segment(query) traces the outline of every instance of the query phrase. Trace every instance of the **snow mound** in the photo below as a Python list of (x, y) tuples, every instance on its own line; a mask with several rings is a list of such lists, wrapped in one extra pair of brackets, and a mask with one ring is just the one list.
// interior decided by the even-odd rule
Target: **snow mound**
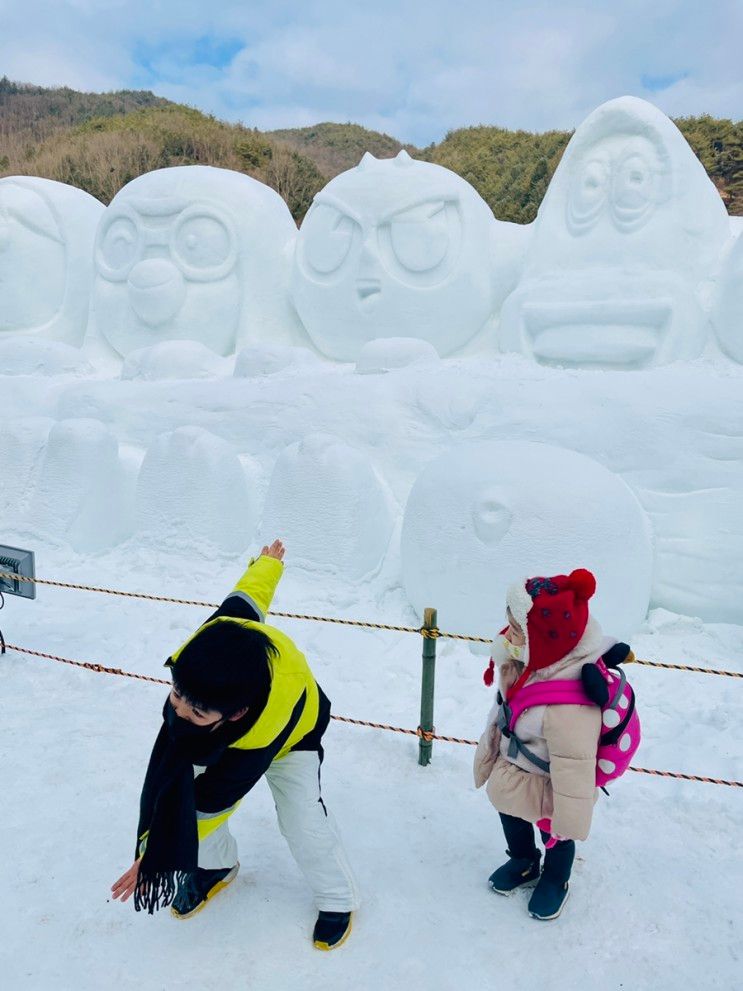
[(321, 360), (308, 348), (297, 346), (274, 345), (247, 346), (238, 353), (235, 364), (234, 376), (241, 378), (254, 378), (272, 374), (292, 368), (304, 368), (321, 364)]
[(291, 551), (292, 562), (308, 569), (337, 573), (346, 579), (359, 580), (377, 572), (387, 549), (394, 524), (392, 500), (370, 461), (362, 452), (332, 436), (315, 433), (285, 449), (277, 460), (268, 489), (262, 531), (268, 537), (275, 534), (285, 540)]
[(0, 422), (0, 519), (0, 528), (16, 529), (20, 520), (25, 514), (32, 495), (35, 490), (38, 472), (45, 450), (50, 431), (55, 422), (51, 418), (41, 417), (15, 418)]
[(93, 368), (83, 356), (80, 350), (65, 343), (27, 337), (15, 336), (8, 339), (0, 339), (0, 375), (29, 375), (52, 376), (70, 374), (82, 376), (93, 375)]
[(712, 314), (712, 320), (720, 345), (730, 358), (743, 364), (743, 236), (739, 235), (732, 243), (726, 253), (716, 285)]
[(530, 442), (506, 441), (477, 444), (443, 454), (426, 467), (414, 484), (405, 510), (402, 533), (402, 572), (405, 591), (419, 615), (427, 605), (438, 608), (440, 625), (456, 632), (493, 636), (503, 626), (506, 587), (522, 576), (566, 574), (578, 567), (589, 568), (597, 577), (597, 590), (591, 609), (609, 635), (628, 636), (643, 622), (649, 605), (652, 571), (652, 545), (649, 521), (636, 498), (624, 481), (586, 456), (564, 449)]
[(173, 379), (185, 380), (207, 378), (216, 378), (228, 374), (229, 362), (217, 355), (203, 344), (196, 341), (167, 341), (131, 352), (124, 361), (121, 372), (121, 378), (125, 380), (137, 379), (147, 381), (155, 381)]
[(230, 444), (199, 427), (181, 427), (157, 437), (146, 452), (139, 474), (136, 497), (136, 529), (139, 537), (157, 545), (179, 549), (214, 547), (222, 551), (240, 553), (246, 548), (255, 530), (256, 516), (255, 500), (249, 489), (243, 466)]
[(386, 338), (368, 342), (361, 348), (356, 365), (356, 373), (363, 374), (382, 373), (427, 361), (439, 360), (438, 352), (429, 342), (413, 338)]
[(98, 552), (115, 546), (128, 536), (131, 518), (130, 491), (125, 471), (120, 460), (117, 439), (102, 422), (91, 419), (70, 419), (57, 422), (50, 431), (37, 483), (28, 512), (28, 525), (56, 542), (63, 542), (80, 552)]

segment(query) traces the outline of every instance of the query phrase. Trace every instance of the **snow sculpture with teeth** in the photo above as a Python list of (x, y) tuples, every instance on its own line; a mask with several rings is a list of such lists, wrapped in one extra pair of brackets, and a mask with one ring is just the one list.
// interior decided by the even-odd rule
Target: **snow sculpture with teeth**
[(585, 120), (572, 137), (542, 203), (527, 253), (522, 281), (503, 306), (500, 329), (501, 349), (522, 352), (545, 364), (629, 368), (657, 365), (698, 355), (708, 339), (708, 321), (697, 296), (699, 285), (709, 278), (730, 232), (727, 214), (716, 189), (676, 126), (650, 103), (625, 96), (602, 105)]
[(297, 228), (283, 199), (266, 185), (238, 172), (204, 166), (188, 166), (157, 170), (134, 179), (115, 196), (97, 231), (95, 258), (97, 274), (94, 299), (96, 329), (120, 355), (168, 340), (198, 341), (222, 356), (230, 355), (249, 340), (294, 343), (301, 330), (288, 298), (289, 264)]
[(401, 544), (403, 583), (409, 599), (421, 616), (424, 606), (437, 605), (441, 624), (454, 631), (493, 637), (503, 624), (500, 604), (515, 575), (565, 573), (578, 561), (597, 576), (598, 590), (592, 610), (608, 632), (621, 637), (631, 634), (645, 619), (650, 596), (653, 560), (650, 525), (636, 497), (622, 479), (586, 456), (566, 449), (525, 441), (475, 443), (443, 454), (425, 468), (413, 486), (404, 513)]
[(378, 160), (366, 152), (359, 166), (336, 177), (317, 196), (300, 229), (292, 278), (292, 296), (303, 324), (316, 347), (327, 356), (341, 361), (356, 361), (364, 344), (381, 337), (416, 337), (430, 342), (443, 357), (462, 348), (481, 330), (515, 282), (517, 265), (522, 255), (528, 229), (496, 221), (489, 207), (466, 181), (441, 166), (413, 160), (404, 150), (393, 160)]
[(92, 255), (96, 227), (104, 209), (103, 205), (87, 193), (65, 184), (41, 178), (14, 176), (0, 179), (0, 335), (11, 333), (54, 340), (79, 347), (85, 335), (93, 274)]

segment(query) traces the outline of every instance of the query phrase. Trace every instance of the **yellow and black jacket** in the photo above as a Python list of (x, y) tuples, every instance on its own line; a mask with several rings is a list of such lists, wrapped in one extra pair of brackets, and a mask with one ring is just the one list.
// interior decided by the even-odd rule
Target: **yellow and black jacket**
[(199, 840), (203, 839), (225, 822), (238, 806), (241, 799), (262, 777), (273, 761), (280, 760), (293, 751), (322, 751), (321, 740), (330, 719), (330, 702), (316, 683), (305, 657), (285, 633), (265, 623), (265, 618), (283, 570), (283, 564), (274, 558), (262, 556), (250, 564), (246, 572), (220, 607), (168, 660), (168, 665), (176, 668), (180, 654), (204, 629), (216, 623), (236, 623), (245, 627), (259, 629), (270, 638), (277, 652), (271, 663), (271, 679), (269, 695), (262, 709), (250, 713), (239, 722), (245, 732), (229, 745), (217, 762), (209, 766), (196, 778), (195, 789)]

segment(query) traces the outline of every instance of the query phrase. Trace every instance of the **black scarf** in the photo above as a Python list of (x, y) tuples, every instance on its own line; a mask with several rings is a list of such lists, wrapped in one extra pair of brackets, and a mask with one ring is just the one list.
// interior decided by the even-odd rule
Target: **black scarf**
[(134, 906), (137, 911), (145, 909), (151, 914), (173, 902), (178, 885), (187, 874), (196, 870), (198, 859), (198, 840), (193, 766), (211, 766), (221, 757), (228, 745), (246, 732), (247, 715), (236, 721), (225, 720), (217, 727), (198, 727), (178, 717), (167, 700), (163, 710), (163, 723), (155, 742), (142, 788), (135, 858), (139, 857), (139, 842), (144, 832), (148, 833), (145, 851), (140, 864), (134, 896)]

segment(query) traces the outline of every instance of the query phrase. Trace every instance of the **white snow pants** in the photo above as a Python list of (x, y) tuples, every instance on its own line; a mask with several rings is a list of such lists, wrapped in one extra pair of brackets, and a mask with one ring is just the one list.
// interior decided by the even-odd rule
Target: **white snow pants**
[[(321, 799), (318, 753), (314, 751), (296, 751), (271, 764), (265, 775), (274, 799), (279, 827), (299, 867), (313, 892), (318, 911), (348, 912), (358, 908), (360, 901), (357, 883), (348, 861), (334, 820)], [(199, 843), (198, 866), (207, 869), (217, 869), (235, 866), (238, 859), (237, 844), (225, 822)]]

